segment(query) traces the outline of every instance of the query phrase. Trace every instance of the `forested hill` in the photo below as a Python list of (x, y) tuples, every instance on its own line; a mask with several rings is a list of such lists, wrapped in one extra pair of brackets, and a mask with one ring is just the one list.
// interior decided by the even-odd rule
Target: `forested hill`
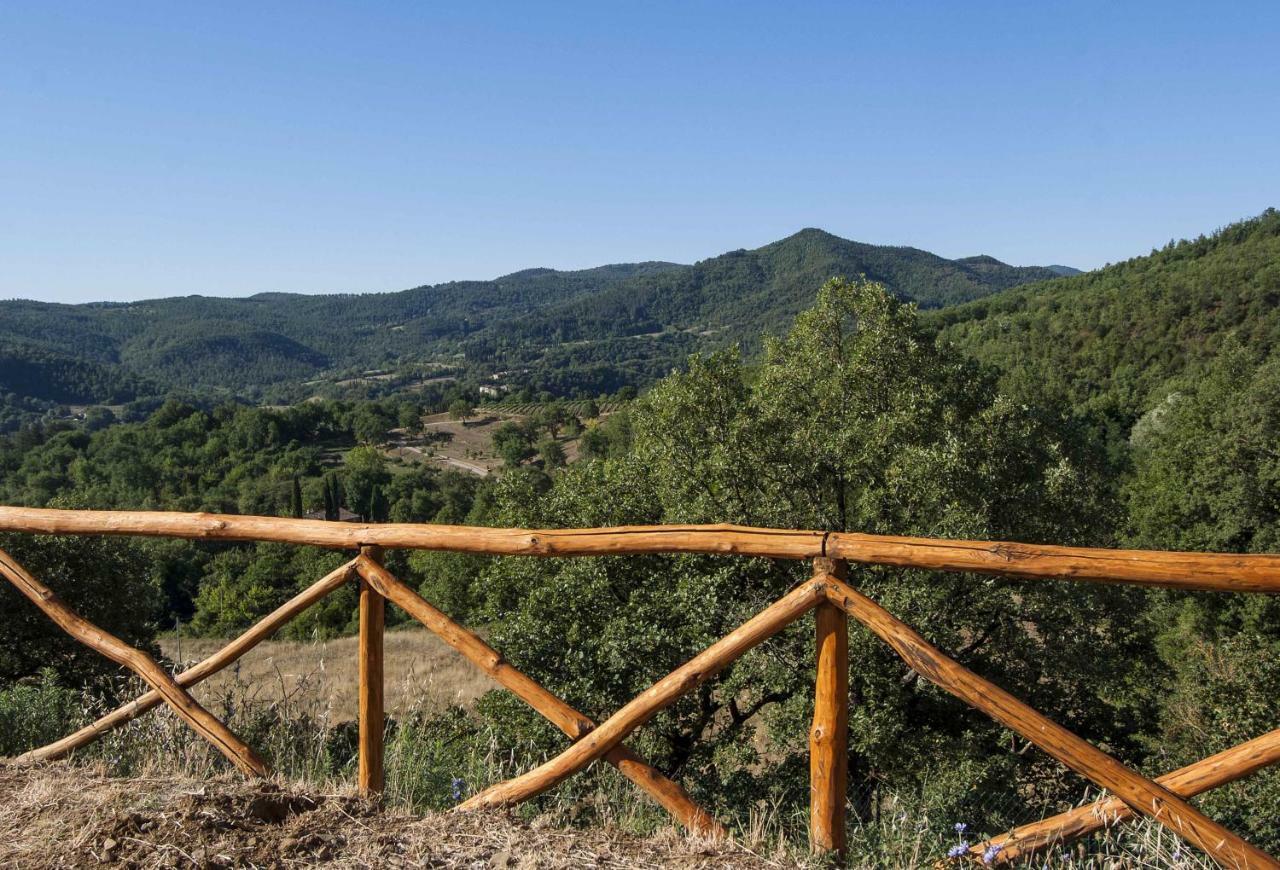
[(1057, 277), (1048, 267), (1012, 267), (986, 255), (951, 261), (915, 248), (870, 245), (843, 239), (812, 227), (756, 250), (736, 250), (689, 267), (638, 277), (600, 293), (581, 297), (549, 308), (515, 327), (531, 341), (569, 341), (683, 330), (751, 342), (764, 333), (781, 333), (799, 312), (812, 304), (816, 288), (831, 276), (865, 277), (884, 284), (894, 293), (929, 308), (965, 302), (1024, 283)]
[(942, 327), (942, 337), (1003, 372), (1006, 386), (1020, 393), (1065, 401), (1078, 409), (1127, 426), (1196, 376), (1230, 343), (1237, 343), (1258, 360), (1274, 353), (1280, 343), (1280, 212), (1270, 208), (1258, 217), (1231, 225), (1209, 236), (1173, 243), (1152, 253), (1085, 274), (1015, 289), (932, 315)]
[[(271, 384), (298, 383), (320, 375), (444, 360), (494, 368), (534, 368), (549, 372), (546, 388), (565, 389), (583, 372), (582, 388), (592, 393), (630, 383), (641, 385), (666, 372), (696, 347), (783, 329), (829, 276), (865, 274), (927, 308), (969, 300), (1025, 282), (1055, 275), (1049, 269), (1012, 267), (985, 256), (952, 261), (916, 249), (859, 244), (811, 229), (753, 251), (736, 251), (689, 266), (660, 262), (614, 265), (579, 271), (525, 270), (490, 281), (455, 282), (391, 293), (325, 295), (265, 294), (237, 299), (189, 296), (122, 304), (63, 305), (25, 301), (0, 302), (0, 394), (79, 403), (117, 401), (144, 389), (183, 388), (240, 392)], [(650, 346), (638, 347), (633, 337), (645, 335)]]
[[(222, 387), (234, 390), (270, 383), (307, 378), (327, 369), (370, 368), (416, 357), (449, 341), (455, 342), (495, 321), (517, 318), (546, 305), (606, 289), (621, 280), (680, 267), (669, 263), (640, 263), (568, 272), (545, 269), (525, 270), (490, 281), (455, 282), (392, 293), (312, 295), (269, 293), (243, 298), (178, 297), (123, 304), (64, 305), (17, 300), (0, 303), (0, 348), (9, 359), (28, 356), (83, 360), (86, 371), (118, 371), (147, 378), (164, 387)], [(5, 364), (0, 370), (0, 391), (21, 392), (18, 371)], [(80, 385), (55, 392), (86, 392)]]

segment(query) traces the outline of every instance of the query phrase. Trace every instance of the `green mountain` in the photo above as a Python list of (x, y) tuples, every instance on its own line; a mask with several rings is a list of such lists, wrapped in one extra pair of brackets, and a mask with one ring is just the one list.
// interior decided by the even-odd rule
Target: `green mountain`
[(1028, 396), (1047, 396), (1127, 426), (1177, 388), (1181, 379), (1195, 378), (1228, 342), (1238, 342), (1262, 357), (1272, 353), (1280, 342), (1280, 213), (1271, 208), (1258, 217), (1225, 227), (1209, 236), (1173, 243), (1152, 253), (1085, 274), (1028, 285), (933, 314), (942, 338), (1002, 371), (1007, 387)]
[[(533, 268), (490, 281), (454, 282), (393, 293), (310, 295), (271, 293), (236, 299), (191, 296), (115, 304), (64, 305), (17, 300), (0, 303), (0, 346), (19, 352), (70, 355), (85, 362), (120, 368), (166, 387), (244, 389), (265, 384), (303, 380), (330, 369), (376, 368), (458, 349), (454, 345), (493, 322), (519, 318), (550, 304), (601, 291), (625, 279), (681, 267), (666, 263), (619, 264), (572, 272)], [(0, 386), (10, 379), (9, 365), (0, 361)]]
[(540, 390), (599, 392), (650, 382), (681, 363), (690, 351), (731, 341), (755, 342), (763, 332), (782, 331), (828, 277), (866, 275), (928, 308), (954, 304), (1055, 275), (1046, 268), (1009, 266), (986, 256), (951, 261), (914, 248), (867, 245), (809, 228), (761, 249), (735, 251), (688, 266), (662, 262), (611, 265), (579, 271), (529, 269), (489, 281), (454, 282), (391, 293), (316, 295), (270, 293), (239, 299), (190, 296), (116, 304), (63, 305), (17, 300), (0, 304), (0, 388), (18, 396), (42, 395), (52, 401), (113, 401), (145, 391), (178, 388), (246, 393), (273, 384), (299, 384), (312, 378), (433, 361), (465, 365), (479, 372), (518, 369)]
[(1050, 270), (1038, 267), (1013, 267), (987, 256), (950, 260), (914, 248), (871, 245), (847, 240), (817, 229), (805, 229), (787, 238), (754, 250), (737, 250), (687, 267), (632, 279), (603, 292), (552, 306), (517, 326), (520, 333), (534, 339), (557, 341), (589, 340), (609, 336), (648, 334), (669, 330), (690, 330), (710, 335), (722, 333), (735, 340), (755, 341), (763, 332), (779, 332), (812, 303), (817, 288), (831, 276), (864, 276), (882, 283), (897, 294), (928, 308), (964, 302), (1024, 283), (1054, 277)]

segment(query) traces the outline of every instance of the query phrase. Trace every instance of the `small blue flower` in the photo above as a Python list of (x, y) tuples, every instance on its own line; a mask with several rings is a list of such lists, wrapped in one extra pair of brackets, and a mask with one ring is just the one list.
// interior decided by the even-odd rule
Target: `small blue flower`
[(455, 776), (452, 780), (452, 796), (455, 801), (461, 801), (463, 794), (465, 785), (465, 781)]
[(990, 864), (1003, 849), (1003, 844), (993, 844), (984, 851), (982, 858), (984, 864)]
[(969, 847), (969, 843), (962, 840), (960, 843), (950, 849), (947, 854), (947, 858), (955, 858), (963, 856), (967, 851)]
[(959, 834), (963, 834), (967, 828), (967, 824), (963, 822), (959, 822), (954, 825), (955, 831)]

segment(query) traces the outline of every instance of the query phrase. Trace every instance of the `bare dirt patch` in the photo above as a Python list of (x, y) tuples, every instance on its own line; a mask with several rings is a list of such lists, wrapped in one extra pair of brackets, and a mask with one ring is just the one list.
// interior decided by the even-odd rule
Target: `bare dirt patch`
[(492, 450), (492, 434), (499, 426), (513, 418), (490, 414), (476, 416), (463, 421), (454, 420), (447, 414), (437, 414), (423, 418), (423, 428), (428, 437), (417, 439), (401, 438), (397, 444), (389, 449), (390, 455), (405, 461), (419, 461), (485, 476), (501, 465), (502, 461)]
[(646, 839), (607, 829), (566, 829), (522, 822), (507, 813), (433, 814), (421, 817), (386, 808), (350, 794), (317, 794), (271, 783), (250, 783), (229, 779), (202, 781), (174, 778), (111, 779), (90, 770), (61, 764), (31, 769), (0, 765), (0, 865), (26, 868), (115, 867), (140, 868), (286, 867), (579, 868), (756, 868), (781, 866), (731, 845), (717, 845), (686, 838), (673, 832)]

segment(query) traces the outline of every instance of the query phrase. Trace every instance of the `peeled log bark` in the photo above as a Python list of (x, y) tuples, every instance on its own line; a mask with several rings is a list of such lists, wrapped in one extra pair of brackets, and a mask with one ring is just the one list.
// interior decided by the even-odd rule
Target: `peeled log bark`
[(535, 530), (433, 525), (397, 524), (364, 525), (300, 519), (192, 513), (125, 511), (88, 511), (0, 507), (0, 530), (50, 534), (122, 534), (218, 540), (263, 540), (351, 550), (365, 545), (507, 555), (546, 556), (619, 555), (645, 553), (707, 553), (802, 559), (825, 557), (861, 563), (985, 573), (1014, 577), (1133, 583), (1147, 586), (1224, 591), (1280, 593), (1280, 556), (1094, 549), (1005, 542), (953, 540), (755, 528), (730, 525), (644, 526), (589, 529)]
[(609, 555), (672, 552), (720, 553), (802, 559), (820, 556), (824, 534), (816, 531), (791, 531), (723, 525), (695, 526), (666, 525), (580, 529), (532, 530), (421, 524), (359, 524), (288, 518), (179, 512), (63, 510), (0, 506), (0, 530), (50, 534), (99, 534), (172, 537), (205, 540), (268, 541), (300, 544), (339, 549), (356, 549), (364, 545), (507, 555), (548, 556)]
[(832, 558), (860, 563), (992, 574), (1014, 578), (1039, 578), (1137, 585), (1211, 591), (1280, 593), (1280, 556), (1085, 548), (1005, 542), (954, 540), (870, 535), (855, 533), (832, 533), (828, 540), (825, 555)]
[[(360, 790), (366, 794), (382, 793), (384, 786), (384, 738), (385, 730), (384, 693), (385, 689), (383, 663), (385, 616), (385, 599), (362, 578), (360, 585), (359, 612), (359, 662), (358, 727), (359, 745), (357, 783)], [(361, 549), (361, 558), (380, 563), (382, 556), (381, 547), (366, 547)]]
[[(293, 618), (347, 582), (354, 572), (355, 562), (344, 564), (281, 606), (216, 653), (173, 678), (179, 686), (190, 687), (223, 670), (277, 631)], [(151, 690), (81, 729), (57, 741), (19, 756), (14, 763), (27, 764), (57, 759), (92, 742), (107, 731), (124, 724), (162, 703), (163, 699), (157, 691)]]
[[(980, 855), (991, 845), (1001, 845), (1000, 859), (1012, 861), (1063, 841), (1079, 838), (1105, 827), (1133, 818), (1133, 811), (1120, 800), (1113, 796), (1043, 820), (1016, 828), (1006, 834), (980, 843), (970, 850), (975, 855)], [(1155, 782), (1184, 798), (1189, 798), (1245, 777), (1261, 769), (1280, 762), (1280, 728), (1246, 742), (1157, 778)]]
[(227, 726), (210, 714), (173, 680), (167, 672), (148, 656), (79, 616), (30, 574), (6, 552), (0, 549), (0, 572), (26, 597), (68, 634), (116, 663), (133, 671), (156, 690), (181, 718), (216, 747), (229, 760), (244, 773), (259, 776), (267, 775), (266, 765), (256, 753), (231, 732)]
[(481, 792), (459, 806), (462, 811), (515, 804), (548, 790), (603, 756), (654, 715), (686, 693), (712, 677), (743, 654), (782, 629), (811, 609), (825, 597), (825, 586), (820, 582), (808, 581), (777, 601), (638, 696), (558, 756), (531, 771)]
[(1280, 868), (1280, 863), (1207, 817), (1172, 792), (1146, 778), (1023, 703), (1004, 690), (952, 660), (879, 605), (834, 577), (828, 577), (828, 598), (886, 642), (914, 671), (1027, 739), (1072, 770), (1113, 793), (1136, 811), (1148, 815), (1202, 850), (1223, 866), (1255, 870)]
[[(505, 661), (499, 653), (476, 635), (458, 624), (423, 599), (376, 562), (361, 556), (356, 563), (360, 576), (376, 591), (399, 606), (501, 685), (526, 702), (574, 741), (595, 729), (595, 723)], [(709, 814), (695, 803), (685, 790), (625, 746), (617, 745), (605, 755), (606, 760), (653, 798), (691, 832), (720, 839), (728, 837), (728, 832)]]
[[(814, 852), (832, 852), (842, 857), (846, 850), (845, 816), (848, 773), (849, 656), (847, 615), (832, 603), (825, 601), (815, 607), (816, 639), (816, 673), (814, 715), (810, 738), (810, 841)], [(846, 576), (847, 565), (828, 559), (817, 559), (814, 564), (816, 577)]]

